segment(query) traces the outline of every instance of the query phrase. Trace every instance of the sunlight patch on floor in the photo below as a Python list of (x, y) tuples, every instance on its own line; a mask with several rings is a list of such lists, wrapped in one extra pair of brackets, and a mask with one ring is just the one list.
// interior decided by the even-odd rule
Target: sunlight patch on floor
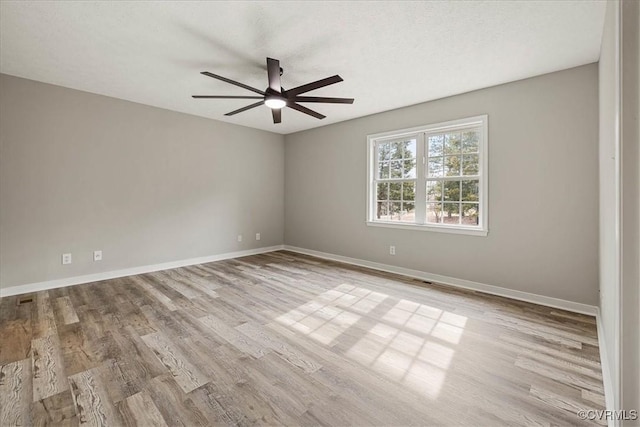
[[(349, 284), (342, 284), (325, 292), (314, 299), (278, 317), (276, 321), (312, 338), (325, 345), (332, 346), (339, 342), (350, 344), (345, 354), (355, 361), (428, 397), (434, 399), (438, 397), (455, 353), (455, 346), (460, 342), (468, 319), (464, 316), (402, 298), (389, 308), (384, 307), (395, 299), (385, 294)], [(376, 309), (384, 312), (378, 316), (362, 317)]]
[(351, 326), (360, 320), (361, 316), (353, 312), (368, 313), (383, 301), (386, 295), (345, 284), (339, 286), (320, 295), (314, 300), (306, 303), (280, 316), (274, 320), (329, 346)]

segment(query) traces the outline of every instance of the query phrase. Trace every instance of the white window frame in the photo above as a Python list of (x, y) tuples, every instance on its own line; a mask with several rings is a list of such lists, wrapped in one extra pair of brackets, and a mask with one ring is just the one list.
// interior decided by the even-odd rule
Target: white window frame
[[(414, 230), (439, 232), (480, 236), (487, 236), (488, 232), (488, 115), (481, 115), (472, 117), (369, 135), (367, 137), (367, 201), (366, 224), (370, 226)], [(393, 221), (384, 221), (376, 219), (376, 198), (377, 192), (374, 184), (377, 170), (375, 148), (377, 143), (411, 136), (417, 138), (416, 179), (416, 196), (415, 200), (416, 218), (426, 218), (426, 171), (425, 134), (462, 129), (473, 126), (481, 126), (479, 146), (479, 220), (477, 226), (427, 223), (405, 223)]]

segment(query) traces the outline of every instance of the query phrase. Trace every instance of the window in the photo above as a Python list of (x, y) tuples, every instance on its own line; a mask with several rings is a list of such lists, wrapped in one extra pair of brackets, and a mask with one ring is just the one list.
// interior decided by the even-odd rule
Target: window
[(487, 235), (487, 115), (368, 136), (368, 204), (367, 225), (482, 235)]

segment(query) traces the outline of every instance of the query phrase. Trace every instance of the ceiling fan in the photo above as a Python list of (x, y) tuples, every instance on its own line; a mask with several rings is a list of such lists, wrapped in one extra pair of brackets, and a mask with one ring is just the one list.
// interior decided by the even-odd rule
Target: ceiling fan
[(281, 76), (283, 72), (278, 59), (267, 58), (268, 87), (264, 91), (206, 71), (201, 74), (238, 86), (256, 93), (261, 96), (241, 96), (193, 95), (193, 98), (222, 99), (260, 99), (260, 101), (225, 114), (227, 116), (231, 116), (264, 104), (271, 109), (274, 123), (281, 123), (281, 109), (286, 106), (319, 119), (327, 117), (298, 103), (327, 103), (350, 104), (354, 102), (354, 98), (342, 98), (299, 96), (304, 93), (343, 81), (340, 76), (336, 75), (290, 89), (286, 90), (281, 87)]

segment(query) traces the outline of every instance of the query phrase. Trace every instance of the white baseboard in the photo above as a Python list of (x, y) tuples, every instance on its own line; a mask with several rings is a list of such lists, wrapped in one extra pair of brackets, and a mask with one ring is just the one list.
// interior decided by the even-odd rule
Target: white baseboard
[[(597, 309), (596, 318), (599, 351), (601, 366), (603, 381), (606, 410), (615, 410), (614, 395), (614, 389), (612, 371), (609, 360), (604, 339), (604, 328), (602, 324), (602, 317), (599, 309)], [(608, 427), (615, 427), (620, 424), (612, 418), (608, 419)]]
[[(500, 287), (401, 267), (333, 254), (287, 245), (272, 246), (209, 256), (182, 260), (73, 277), (27, 284), (0, 289), (0, 297), (10, 296), (75, 285), (187, 266), (283, 250), (299, 253), (321, 258), (393, 273), (438, 283), (485, 293), (589, 315), (596, 316), (597, 329), (606, 403), (606, 409), (613, 410), (613, 386), (610, 367), (603, 337), (603, 329), (601, 317), (598, 307), (555, 298)], [(609, 420), (609, 427), (614, 427), (614, 421)]]
[(210, 262), (253, 255), (275, 251), (284, 249), (283, 245), (272, 246), (201, 257), (150, 265), (79, 276), (40, 282), (4, 288), (0, 288), (0, 297), (16, 295), (87, 283), (140, 274)]
[(59, 279), (9, 287), (0, 289), (0, 297), (9, 296), (110, 279), (204, 263), (258, 254), (285, 249), (290, 251), (374, 269), (389, 272), (438, 283), (505, 297), (594, 316), (598, 313), (597, 307), (565, 300), (524, 292), (462, 279), (446, 276), (354, 258), (286, 245), (272, 246), (209, 256), (136, 267), (93, 274)]
[(570, 301), (506, 288), (486, 284), (442, 275), (369, 261), (307, 249), (288, 245), (284, 245), (284, 249), (290, 251), (354, 265), (370, 268), (382, 271), (394, 273), (419, 279), (499, 296), (556, 308), (587, 315), (596, 316), (598, 308), (594, 306)]

